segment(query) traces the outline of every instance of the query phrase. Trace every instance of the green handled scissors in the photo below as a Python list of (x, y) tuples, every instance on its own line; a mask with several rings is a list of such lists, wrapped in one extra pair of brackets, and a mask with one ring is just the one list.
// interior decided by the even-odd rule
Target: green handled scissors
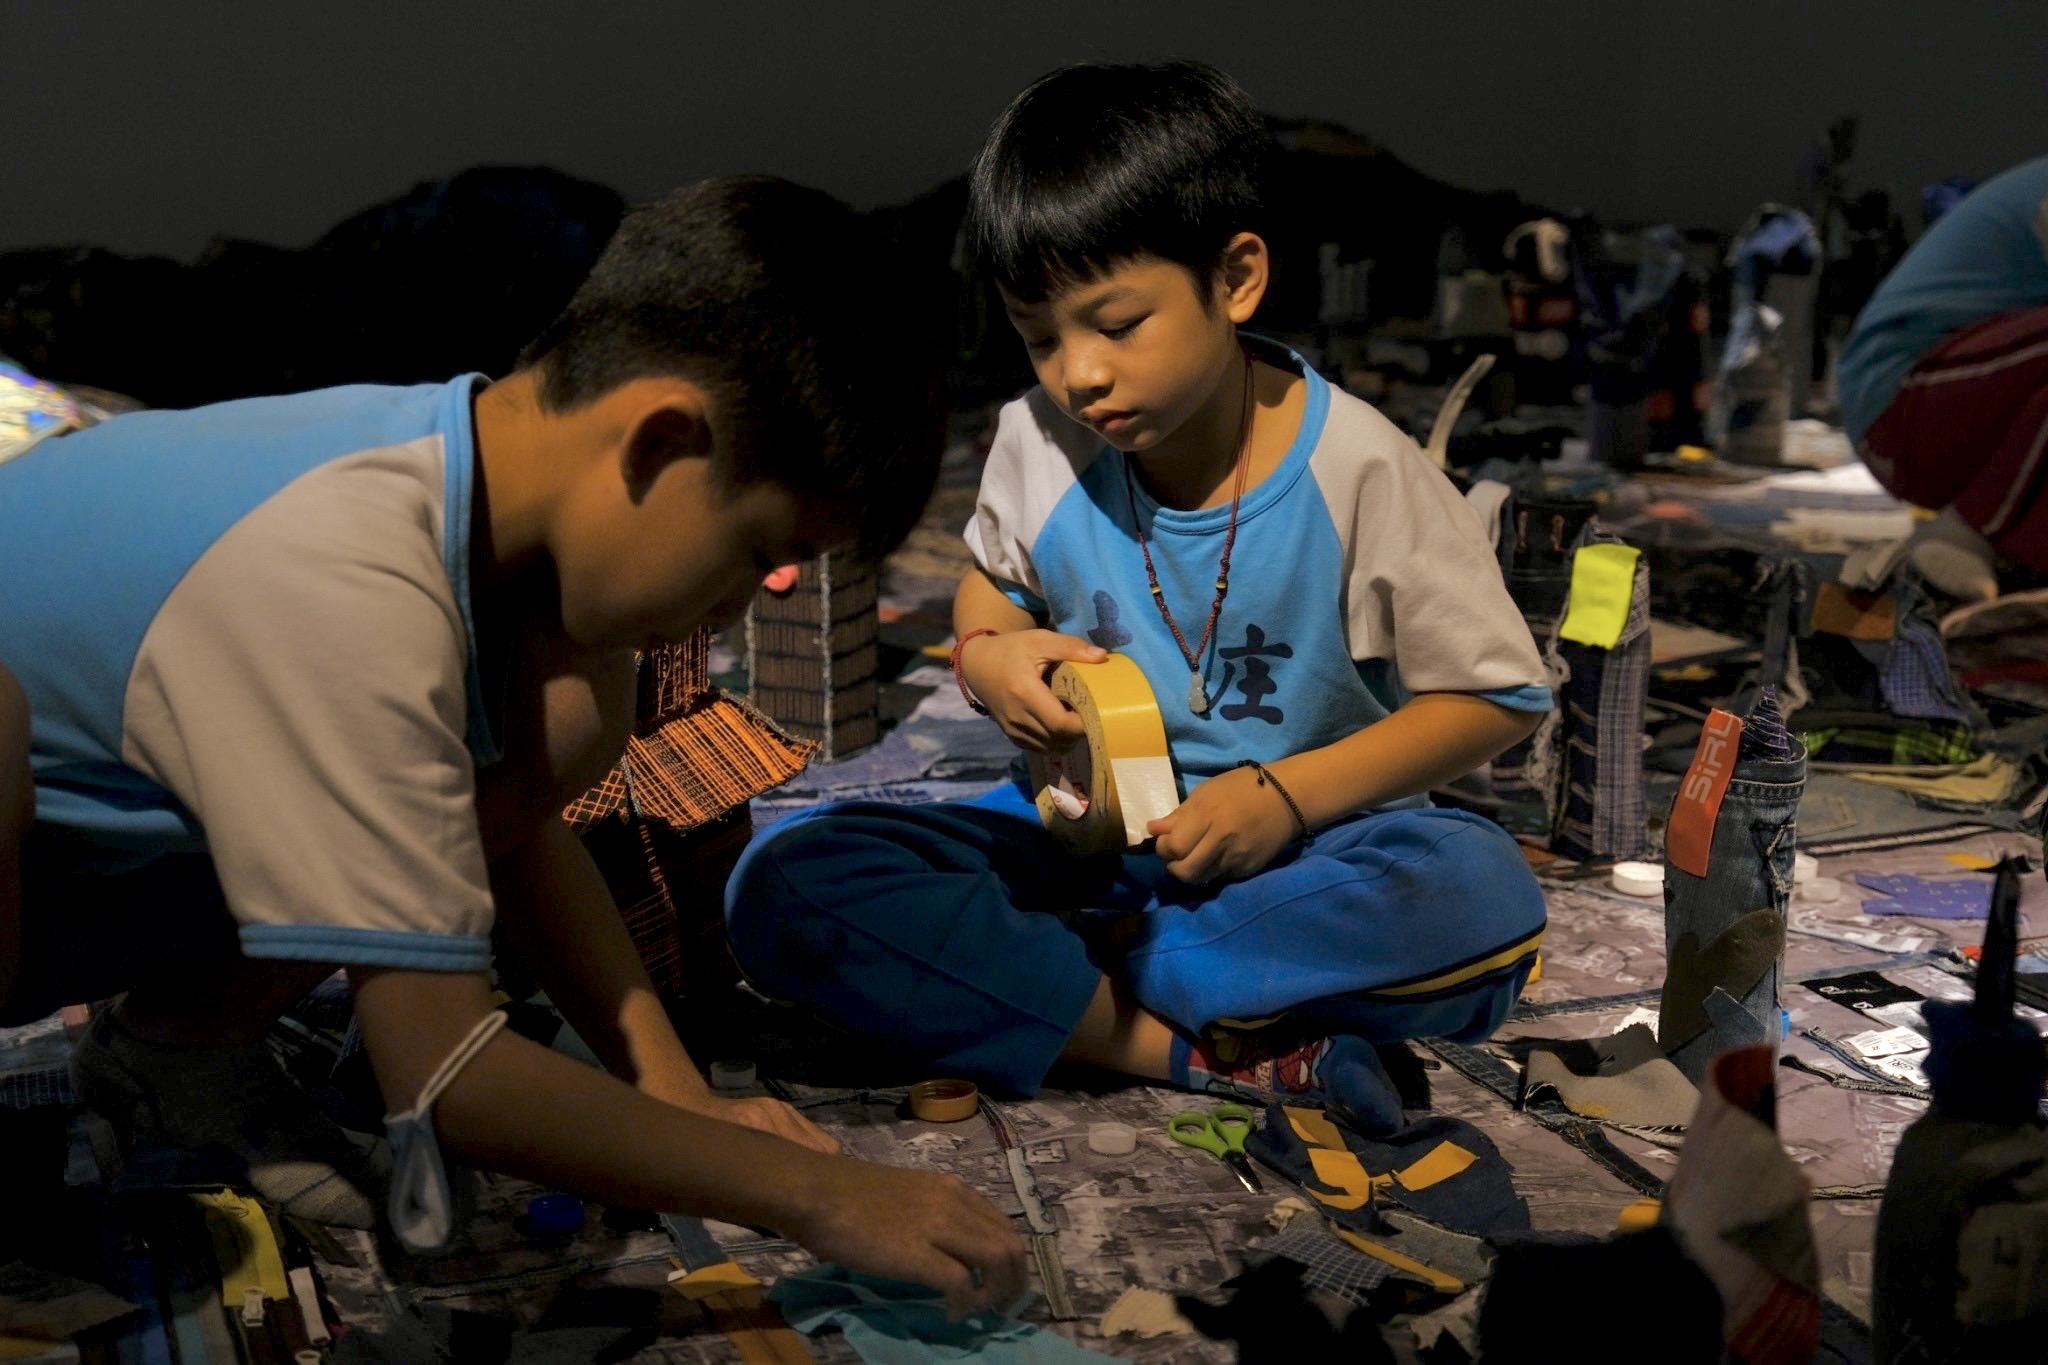
[(1175, 1114), (1168, 1123), (1169, 1134), (1178, 1143), (1210, 1152), (1226, 1164), (1246, 1190), (1253, 1193), (1262, 1193), (1262, 1186), (1244, 1151), (1243, 1143), (1251, 1127), (1252, 1111), (1243, 1104), (1223, 1103), (1206, 1112), (1191, 1110)]

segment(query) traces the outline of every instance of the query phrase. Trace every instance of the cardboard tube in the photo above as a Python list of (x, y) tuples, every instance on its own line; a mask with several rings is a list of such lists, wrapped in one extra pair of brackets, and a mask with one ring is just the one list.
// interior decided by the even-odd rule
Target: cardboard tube
[(1041, 820), (1057, 840), (1077, 854), (1117, 852), (1146, 842), (1145, 824), (1171, 812), (1180, 802), (1158, 705), (1140, 667), (1128, 657), (1113, 654), (1100, 664), (1061, 664), (1048, 683), (1055, 696), (1081, 716), (1085, 736), (1059, 754), (1033, 755), (1029, 764)]

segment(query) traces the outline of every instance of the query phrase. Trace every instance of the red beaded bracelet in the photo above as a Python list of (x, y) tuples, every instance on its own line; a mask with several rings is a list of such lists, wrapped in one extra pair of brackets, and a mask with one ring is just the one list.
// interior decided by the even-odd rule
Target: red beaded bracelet
[(977, 714), (988, 715), (988, 709), (974, 697), (967, 686), (962, 673), (961, 658), (964, 645), (975, 638), (986, 635), (995, 635), (1001, 633), (991, 628), (979, 628), (966, 633), (957, 640), (951, 652), (951, 668), (955, 682), (968, 706)]

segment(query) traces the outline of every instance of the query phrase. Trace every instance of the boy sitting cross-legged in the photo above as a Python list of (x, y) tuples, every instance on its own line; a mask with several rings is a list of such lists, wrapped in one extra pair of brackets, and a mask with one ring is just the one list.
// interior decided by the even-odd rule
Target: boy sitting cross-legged
[(1500, 1024), (1525, 981), (1545, 919), (1541, 893), (1512, 839), (1482, 818), (1430, 807), (1423, 794), (1527, 736), (1552, 703), (1544, 669), (1475, 517), (1405, 435), (1276, 344), (1242, 334), (1270, 279), (1260, 193), (1268, 142), (1262, 119), (1227, 76), (1196, 65), (1065, 68), (1025, 90), (994, 125), (973, 170), (969, 225), (1040, 382), (1003, 410), (967, 539), (976, 561), (955, 598), (956, 665), (964, 685), (1022, 749), (1064, 747), (1081, 728), (1046, 685), (1051, 668), (1117, 651), (1139, 663), (1160, 702), (1182, 804), (1149, 826), (1151, 847), (1093, 860), (1063, 855), (1020, 785), (967, 805), (841, 805), (774, 829), (751, 847), (732, 885), (727, 916), (740, 960), (757, 984), (950, 1070), (1029, 1094), (1061, 1058), (1188, 1086), (1320, 1095), (1379, 1131), (1400, 1123), (1399, 1100), (1371, 1044), (1424, 1034), (1478, 1039)]

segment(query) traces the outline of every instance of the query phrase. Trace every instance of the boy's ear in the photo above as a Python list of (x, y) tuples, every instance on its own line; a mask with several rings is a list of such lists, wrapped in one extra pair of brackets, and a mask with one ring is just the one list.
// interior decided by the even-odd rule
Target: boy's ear
[(633, 419), (626, 434), (622, 459), (625, 483), (631, 500), (639, 503), (658, 476), (680, 458), (710, 458), (715, 444), (708, 407), (700, 390), (686, 386), (666, 395), (661, 403), (648, 407)]
[(1242, 325), (1250, 320), (1262, 299), (1270, 280), (1270, 255), (1266, 244), (1259, 235), (1249, 232), (1240, 232), (1231, 239), (1224, 249), (1219, 280), (1225, 311), (1233, 324)]

